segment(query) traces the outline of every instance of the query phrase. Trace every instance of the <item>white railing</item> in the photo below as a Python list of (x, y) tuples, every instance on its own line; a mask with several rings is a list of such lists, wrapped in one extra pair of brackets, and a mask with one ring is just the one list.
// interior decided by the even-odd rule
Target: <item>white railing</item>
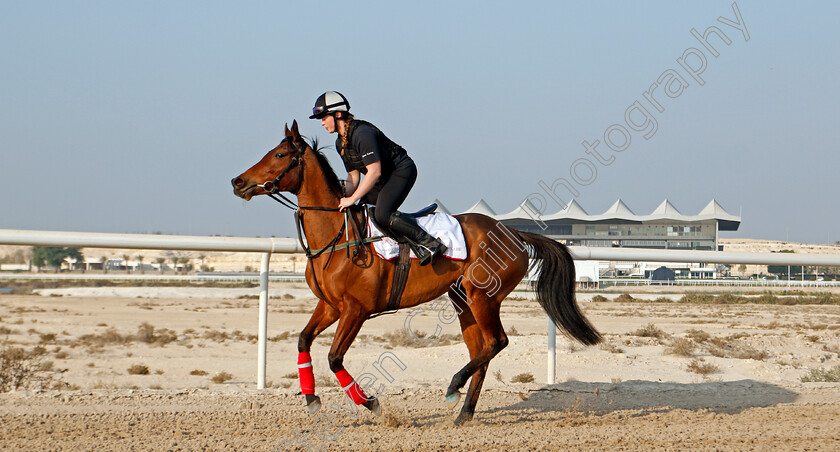
[[(16, 230), (0, 229), (0, 245), (55, 246), (68, 246), (77, 247), (209, 251), (246, 252), (262, 252), (260, 275), (258, 362), (258, 378), (257, 387), (262, 390), (265, 386), (268, 283), (269, 260), (272, 253), (296, 253), (303, 252), (297, 240), (288, 238), (256, 238), (121, 234)], [(840, 266), (840, 254), (744, 253), (680, 250), (663, 250), (569, 246), (572, 257), (578, 260), (633, 261), (733, 264), (813, 265), (826, 266)], [(552, 385), (555, 380), (556, 348), (556, 327), (549, 319), (548, 326), (548, 362), (547, 381)]]

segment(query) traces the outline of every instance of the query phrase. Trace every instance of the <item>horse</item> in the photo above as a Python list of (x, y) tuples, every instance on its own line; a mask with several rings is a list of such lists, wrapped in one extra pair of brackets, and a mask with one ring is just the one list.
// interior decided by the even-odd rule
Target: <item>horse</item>
[[(367, 319), (386, 311), (396, 264), (364, 252), (367, 245), (357, 245), (364, 239), (358, 229), (346, 227), (345, 213), (336, 209), (344, 188), (315, 140), (310, 144), (300, 135), (296, 119), (290, 129), (286, 123), (284, 139), (254, 165), (231, 181), (235, 195), (249, 201), (255, 196), (287, 192), (297, 196), (296, 216), (301, 243), (321, 251), (308, 254), (305, 279), (318, 300), (310, 319), (298, 337), (298, 362), (301, 390), (311, 415), (320, 408), (320, 399), (316, 395), (309, 347), (318, 335), (337, 321), (338, 325), (328, 355), (329, 366), (348, 396), (358, 405), (363, 405), (376, 415), (381, 415), (378, 398), (367, 396), (343, 366), (344, 356)], [(445, 402), (455, 409), (461, 398), (461, 389), (470, 381), (465, 400), (454, 425), (461, 425), (472, 419), (490, 361), (509, 343), (500, 318), (500, 308), (503, 301), (523, 279), (530, 269), (529, 258), (541, 268), (534, 287), (537, 302), (565, 335), (588, 346), (601, 342), (601, 336), (580, 310), (575, 299), (575, 270), (571, 256), (564, 245), (541, 235), (507, 228), (498, 221), (482, 214), (471, 213), (453, 216), (461, 224), (467, 247), (467, 258), (461, 261), (441, 258), (424, 267), (412, 261), (398, 309), (411, 308), (448, 294), (459, 320), (462, 336), (469, 353), (469, 362), (453, 376), (445, 394)], [(350, 247), (354, 241), (362, 253), (336, 252), (338, 246)], [(360, 212), (354, 212), (352, 221), (359, 221)]]

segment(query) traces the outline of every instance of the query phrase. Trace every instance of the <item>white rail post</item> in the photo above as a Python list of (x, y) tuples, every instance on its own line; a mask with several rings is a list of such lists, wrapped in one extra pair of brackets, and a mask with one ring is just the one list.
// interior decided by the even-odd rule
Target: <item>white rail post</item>
[(265, 389), (266, 383), (266, 359), (267, 353), (266, 349), (267, 339), (267, 313), (268, 291), (268, 279), (269, 265), (271, 253), (266, 251), (262, 256), (260, 271), (259, 319), (258, 354), (258, 374), (257, 389)]
[(547, 384), (555, 384), (556, 351), (556, 326), (550, 318), (548, 320), (548, 341), (547, 372)]

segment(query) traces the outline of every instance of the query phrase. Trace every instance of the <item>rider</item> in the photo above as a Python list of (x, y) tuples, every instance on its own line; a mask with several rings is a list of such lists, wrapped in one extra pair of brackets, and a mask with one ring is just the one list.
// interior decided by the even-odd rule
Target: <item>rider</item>
[[(373, 124), (357, 119), (349, 112), (350, 104), (343, 95), (335, 91), (328, 91), (317, 98), (310, 119), (319, 119), (328, 133), (338, 133), (336, 148), (341, 156), (348, 174), (345, 190), (345, 197), (341, 198), (338, 208), (342, 210), (353, 205), (360, 200), (375, 206), (374, 217), (376, 223), (404, 236), (412, 243), (420, 265), (425, 265), (447, 250), (446, 246), (419, 226), (414, 218), (397, 211), (413, 186), (417, 176), (416, 166), (403, 148), (391, 140)], [(360, 173), (365, 175), (362, 180)]]

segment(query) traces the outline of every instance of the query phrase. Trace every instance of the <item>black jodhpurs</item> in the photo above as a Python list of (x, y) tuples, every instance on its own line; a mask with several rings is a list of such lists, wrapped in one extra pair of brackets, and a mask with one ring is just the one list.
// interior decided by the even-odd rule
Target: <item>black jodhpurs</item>
[(392, 213), (396, 212), (400, 205), (404, 202), (416, 180), (417, 174), (416, 166), (412, 163), (411, 165), (395, 169), (383, 186), (376, 186), (363, 197), (364, 202), (375, 206), (374, 213), (374, 219), (378, 224), (387, 228), (390, 223), (390, 217)]

